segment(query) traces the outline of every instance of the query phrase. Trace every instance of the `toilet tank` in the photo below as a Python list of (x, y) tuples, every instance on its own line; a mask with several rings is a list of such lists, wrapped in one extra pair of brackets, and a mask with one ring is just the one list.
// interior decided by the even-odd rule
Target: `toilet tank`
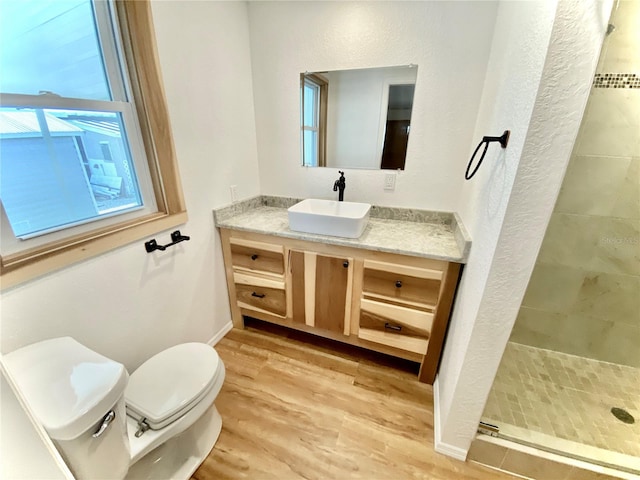
[[(3, 356), (3, 363), (18, 387), (23, 397), (56, 445), (77, 479), (121, 479), (126, 475), (130, 460), (124, 397), (124, 392), (129, 376), (123, 365), (107, 358), (87, 348), (70, 337), (63, 337), (43, 341), (19, 349)], [(94, 436), (103, 424), (106, 417), (113, 418), (99, 436)]]

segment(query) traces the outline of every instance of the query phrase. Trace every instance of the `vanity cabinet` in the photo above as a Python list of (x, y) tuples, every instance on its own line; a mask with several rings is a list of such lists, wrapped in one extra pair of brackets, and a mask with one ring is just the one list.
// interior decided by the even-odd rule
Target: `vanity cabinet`
[(461, 264), (450, 262), (266, 235), (222, 228), (221, 237), (234, 327), (244, 327), (244, 315), (421, 363), (419, 381), (433, 383), (439, 361)]

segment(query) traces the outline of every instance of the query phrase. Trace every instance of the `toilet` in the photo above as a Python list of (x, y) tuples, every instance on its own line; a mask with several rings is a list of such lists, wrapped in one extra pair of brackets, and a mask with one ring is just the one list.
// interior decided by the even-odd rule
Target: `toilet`
[(211, 451), (220, 433), (222, 422), (214, 403), (225, 378), (224, 364), (213, 347), (200, 343), (187, 343), (174, 346), (157, 354), (145, 362), (130, 376), (124, 366), (86, 347), (69, 336), (38, 342), (4, 355), (3, 363), (37, 418), (56, 445), (77, 480), (163, 478), (188, 479)]

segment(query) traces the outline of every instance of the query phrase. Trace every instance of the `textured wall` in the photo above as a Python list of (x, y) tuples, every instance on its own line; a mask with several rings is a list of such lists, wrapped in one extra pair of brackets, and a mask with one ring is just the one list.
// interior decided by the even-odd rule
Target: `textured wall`
[(261, 188), (263, 194), (302, 197), (336, 198), (331, 186), (338, 175), (336, 169), (302, 168), (300, 164), (299, 72), (389, 66), (413, 63), (419, 66), (405, 172), (398, 174), (395, 192), (383, 191), (384, 170), (347, 170), (345, 199), (385, 205), (452, 211), (456, 209), (484, 80), (496, 11), (496, 2), (342, 2), (251, 2), (249, 6), (252, 58)]
[[(141, 241), (2, 292), (1, 350), (7, 352), (26, 344), (56, 336), (71, 335), (88, 346), (133, 368), (160, 350), (183, 341), (208, 341), (229, 325), (230, 316), (223, 264), (210, 209), (228, 202), (229, 184), (237, 184), (242, 195), (251, 196), (259, 193), (249, 54), (249, 37), (246, 4), (238, 2), (153, 2), (153, 10), (159, 54), (189, 220), (180, 230), (192, 239), (164, 252), (147, 254)], [(168, 242), (169, 231), (155, 235), (159, 242)]]
[[(511, 337), (512, 341), (538, 347), (636, 367), (640, 367), (640, 277), (640, 34), (640, 1), (620, 1), (611, 21), (617, 29), (605, 40), (596, 79), (569, 166)], [(636, 74), (636, 82), (626, 74)]]
[(473, 437), (518, 310), (580, 125), (611, 5), (594, 1), (564, 0), (556, 8), (548, 2), (504, 2), (500, 3), (491, 57), (475, 137), (511, 128), (514, 138), (508, 148), (502, 151), (494, 146), (478, 175), (464, 186), (459, 210), (474, 239), (469, 261), (465, 269), (455, 304), (438, 378), (434, 386), (435, 404), (436, 450), (464, 459)]

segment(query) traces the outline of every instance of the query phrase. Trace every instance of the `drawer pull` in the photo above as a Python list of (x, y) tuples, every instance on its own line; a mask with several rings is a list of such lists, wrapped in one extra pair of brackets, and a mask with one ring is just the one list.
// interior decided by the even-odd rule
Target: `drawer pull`
[(255, 292), (252, 292), (251, 296), (254, 297), (260, 298), (264, 298), (265, 296), (265, 294), (259, 294)]
[(255, 260), (254, 261), (258, 258), (258, 255), (256, 254), (252, 254), (251, 256), (251, 260)]
[(385, 322), (385, 329), (401, 332), (402, 326), (397, 325), (393, 325), (387, 322), (386, 324)]
[(395, 283), (396, 288), (401, 288), (402, 286), (402, 281), (398, 280)]

